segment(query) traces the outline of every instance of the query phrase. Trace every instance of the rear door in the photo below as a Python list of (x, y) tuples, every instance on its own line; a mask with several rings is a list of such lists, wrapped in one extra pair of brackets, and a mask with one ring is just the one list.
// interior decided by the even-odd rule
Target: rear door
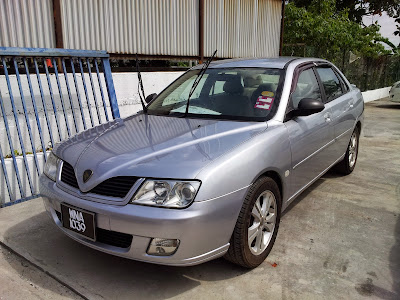
[[(301, 116), (295, 117), (285, 122), (288, 131), (291, 148), (292, 157), (291, 184), (291, 195), (295, 195), (305, 187), (327, 168), (331, 165), (334, 160), (332, 156), (334, 153), (334, 133), (331, 124), (331, 119), (332, 113), (328, 104), (323, 111), (307, 116)], [(311, 98), (324, 102), (325, 97), (315, 72), (314, 65), (309, 65), (303, 67), (296, 72), (293, 83), (291, 97), (288, 110), (296, 109), (301, 99), (306, 98)]]
[(354, 109), (355, 97), (354, 93), (351, 93), (349, 88), (341, 77), (331, 65), (326, 64), (321, 66), (316, 67), (317, 74), (319, 77), (325, 92), (327, 105), (331, 108), (332, 114), (331, 121), (334, 128), (335, 144), (336, 153), (335, 154), (337, 160), (346, 151), (355, 122), (355, 114), (352, 113)]

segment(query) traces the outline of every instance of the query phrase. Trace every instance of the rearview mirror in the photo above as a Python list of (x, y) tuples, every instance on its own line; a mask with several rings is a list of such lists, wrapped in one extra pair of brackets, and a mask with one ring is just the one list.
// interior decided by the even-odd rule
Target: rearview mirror
[(145, 98), (145, 102), (147, 103), (150, 103), (157, 95), (158, 94), (154, 93), (149, 95)]
[(301, 99), (298, 105), (298, 108), (292, 112), (293, 116), (307, 116), (320, 112), (324, 109), (325, 105), (320, 101), (315, 99), (308, 98), (304, 98), (302, 99)]

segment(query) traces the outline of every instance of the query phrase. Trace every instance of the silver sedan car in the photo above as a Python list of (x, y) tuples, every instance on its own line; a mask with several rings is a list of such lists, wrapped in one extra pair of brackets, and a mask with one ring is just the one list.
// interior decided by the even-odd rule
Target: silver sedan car
[(251, 269), (262, 263), (270, 252), (276, 239), (282, 213), (296, 197), (332, 167), (336, 166), (343, 174), (350, 174), (356, 166), (360, 133), (363, 123), (364, 105), (362, 95), (335, 66), (326, 60), (302, 58), (277, 58), (273, 59), (238, 59), (213, 62), (206, 69), (203, 64), (190, 69), (158, 95), (150, 94), (142, 111), (125, 119), (120, 119), (85, 131), (57, 145), (47, 160), (44, 173), (40, 179), (40, 188), (47, 211), (54, 222), (66, 235), (81, 243), (98, 250), (123, 257), (157, 264), (185, 266), (197, 264), (223, 256), (230, 261)]
[(389, 92), (389, 97), (390, 101), (399, 103), (400, 101), (400, 81), (398, 81), (393, 84)]

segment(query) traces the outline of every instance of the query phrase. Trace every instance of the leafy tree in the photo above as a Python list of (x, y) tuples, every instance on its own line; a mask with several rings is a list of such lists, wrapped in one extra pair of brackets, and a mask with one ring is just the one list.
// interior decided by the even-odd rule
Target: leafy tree
[(385, 43), (396, 48), (385, 38), (380, 35), (379, 30), (377, 23), (367, 27), (363, 27), (356, 22), (349, 19), (348, 10), (336, 11), (336, 0), (319, 1), (321, 0), (314, 0), (306, 7), (297, 7), (293, 1), (286, 5), (284, 35), (284, 44), (297, 44), (302, 43), (315, 50), (311, 55), (316, 56), (334, 61), (349, 51), (368, 57), (376, 57), (392, 53), (392, 51), (386, 49), (382, 43)]
[[(362, 25), (362, 17), (366, 15), (382, 14), (382, 12), (386, 12), (390, 16), (395, 16), (400, 10), (400, 0), (337, 0), (335, 4), (336, 11), (348, 11), (348, 15), (349, 19), (358, 23)], [(305, 0), (293, 0), (288, 2), (292, 2), (298, 7), (303, 7), (308, 9), (309, 7), (315, 1)], [(320, 4), (321, 3), (326, 1), (319, 0)]]

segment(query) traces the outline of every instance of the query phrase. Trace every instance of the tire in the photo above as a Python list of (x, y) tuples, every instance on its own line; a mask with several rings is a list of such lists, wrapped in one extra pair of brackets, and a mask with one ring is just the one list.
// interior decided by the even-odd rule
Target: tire
[(336, 169), (341, 173), (345, 175), (348, 175), (353, 172), (354, 168), (355, 168), (358, 156), (359, 142), (359, 138), (360, 134), (358, 128), (356, 128), (353, 132), (350, 139), (346, 152), (344, 159), (340, 162), (338, 164)]
[[(263, 262), (270, 252), (274, 244), (279, 227), (281, 211), (281, 197), (278, 185), (272, 178), (266, 177), (260, 177), (252, 186), (246, 196), (233, 232), (230, 241), (230, 246), (224, 258), (231, 262), (246, 268), (255, 268)], [(269, 209), (267, 210), (268, 203), (270, 203)], [(253, 233), (250, 239), (247, 237)]]

